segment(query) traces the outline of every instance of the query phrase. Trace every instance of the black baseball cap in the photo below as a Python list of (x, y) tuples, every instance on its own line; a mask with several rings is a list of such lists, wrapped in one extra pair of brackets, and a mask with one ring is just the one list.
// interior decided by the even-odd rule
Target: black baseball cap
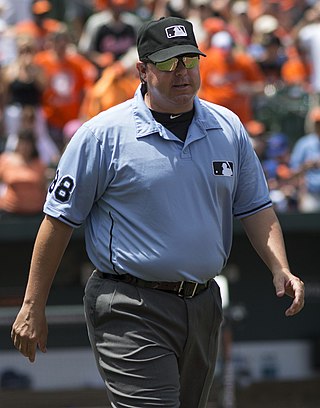
[(138, 33), (137, 43), (137, 47), (139, 58), (142, 61), (148, 59), (154, 62), (161, 62), (180, 55), (189, 54), (196, 54), (206, 56), (205, 54), (198, 49), (198, 47), (193, 30), (192, 22), (176, 17), (163, 17), (158, 20), (154, 20), (146, 23), (141, 27)]

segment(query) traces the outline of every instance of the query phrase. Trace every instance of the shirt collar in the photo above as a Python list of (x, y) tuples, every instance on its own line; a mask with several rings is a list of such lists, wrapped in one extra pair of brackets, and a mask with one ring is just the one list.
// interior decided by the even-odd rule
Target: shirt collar
[[(137, 89), (134, 96), (133, 101), (133, 115), (136, 127), (136, 132), (137, 138), (148, 136), (155, 133), (159, 133), (162, 137), (162, 126), (157, 123), (154, 118), (151, 112), (145, 103), (141, 90), (141, 84)], [(195, 112), (194, 116), (193, 121), (196, 125), (202, 129), (203, 133), (201, 136), (202, 137), (206, 136), (207, 130), (212, 129), (217, 129), (222, 127), (217, 120), (209, 110), (196, 95), (194, 100)]]

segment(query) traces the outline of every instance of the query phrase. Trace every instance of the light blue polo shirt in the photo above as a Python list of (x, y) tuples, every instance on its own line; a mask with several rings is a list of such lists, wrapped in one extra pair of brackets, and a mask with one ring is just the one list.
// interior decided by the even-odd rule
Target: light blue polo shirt
[(82, 125), (70, 142), (59, 163), (56, 178), (50, 187), (44, 209), (46, 213), (74, 227), (85, 224), (86, 248), (91, 261), (99, 270), (110, 273), (129, 273), (142, 279), (171, 281), (190, 280), (203, 282), (217, 275), (226, 263), (231, 249), (233, 216), (241, 218), (271, 206), (268, 189), (261, 166), (244, 129), (237, 116), (225, 108), (195, 98), (195, 114), (184, 143), (155, 120), (145, 105), (139, 87), (134, 98), (104, 112)]

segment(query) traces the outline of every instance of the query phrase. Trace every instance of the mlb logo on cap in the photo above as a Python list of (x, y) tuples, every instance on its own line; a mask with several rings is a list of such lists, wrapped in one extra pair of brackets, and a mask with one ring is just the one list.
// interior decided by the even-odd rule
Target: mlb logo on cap
[(165, 29), (167, 37), (169, 38), (180, 37), (185, 37), (188, 35), (186, 29), (183, 25), (177, 25), (169, 27), (168, 27)]
[(149, 21), (141, 26), (138, 33), (137, 44), (137, 48), (140, 61), (148, 60), (154, 62), (161, 62), (177, 56), (189, 54), (206, 56), (205, 54), (199, 50), (193, 30), (192, 22), (176, 17), (164, 17), (157, 20)]

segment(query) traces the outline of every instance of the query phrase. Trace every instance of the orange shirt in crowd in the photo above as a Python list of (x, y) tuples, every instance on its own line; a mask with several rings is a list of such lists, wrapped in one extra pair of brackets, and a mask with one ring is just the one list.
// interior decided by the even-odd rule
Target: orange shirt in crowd
[(286, 11), (291, 9), (295, 6), (296, 0), (276, 0), (278, 1), (272, 0), (248, 0), (248, 13), (251, 19), (253, 20), (259, 16), (260, 16), (265, 13), (265, 12), (272, 3), (277, 3), (281, 11)]
[(311, 64), (305, 60), (302, 59), (299, 54), (295, 49), (291, 49), (287, 59), (282, 66), (281, 71), (281, 77), (286, 84), (291, 85), (305, 85), (310, 84), (310, 79), (312, 70), (311, 68)]
[(245, 123), (253, 119), (252, 106), (252, 93), (255, 86), (262, 89), (264, 81), (264, 76), (257, 63), (247, 54), (235, 51), (231, 60), (227, 61), (226, 53), (220, 49), (212, 48), (207, 53), (207, 57), (201, 60), (200, 67), (202, 82), (199, 94), (200, 97), (206, 100), (226, 107), (230, 109), (239, 116), (242, 122)]
[(98, 77), (99, 73), (98, 70), (94, 64), (92, 63), (85, 57), (79, 53), (77, 52), (72, 51), (68, 52), (68, 58), (81, 68), (85, 81), (86, 85), (84, 86), (87, 88), (91, 87), (96, 81)]
[(29, 36), (35, 39), (38, 45), (38, 49), (43, 49), (45, 41), (47, 38), (48, 34), (60, 31), (64, 28), (64, 24), (54, 19), (47, 18), (43, 20), (42, 26), (37, 25), (33, 20), (25, 20), (18, 23), (14, 28), (15, 35), (19, 36), (24, 35)]
[(114, 64), (104, 70), (101, 77), (92, 88), (87, 91), (81, 110), (81, 117), (86, 120), (94, 116), (100, 112), (127, 100), (128, 99), (132, 98), (138, 85), (140, 82), (137, 75), (130, 70), (126, 71), (121, 64), (121, 62), (115, 62)]
[(38, 159), (34, 159), (28, 163), (23, 161), (18, 154), (11, 152), (0, 154), (0, 179), (2, 184), (0, 186), (0, 209), (10, 213), (21, 214), (33, 214), (41, 212), (43, 207), (47, 191), (45, 174), (46, 170), (46, 166)]
[(83, 71), (73, 59), (67, 55), (63, 60), (59, 60), (51, 50), (48, 50), (37, 53), (33, 61), (43, 68), (45, 74), (48, 80), (48, 84), (42, 95), (42, 105), (45, 117), (49, 125), (62, 129), (65, 124), (69, 121), (78, 118), (80, 107), (82, 102), (84, 89), (87, 85), (87, 78), (84, 77)]

